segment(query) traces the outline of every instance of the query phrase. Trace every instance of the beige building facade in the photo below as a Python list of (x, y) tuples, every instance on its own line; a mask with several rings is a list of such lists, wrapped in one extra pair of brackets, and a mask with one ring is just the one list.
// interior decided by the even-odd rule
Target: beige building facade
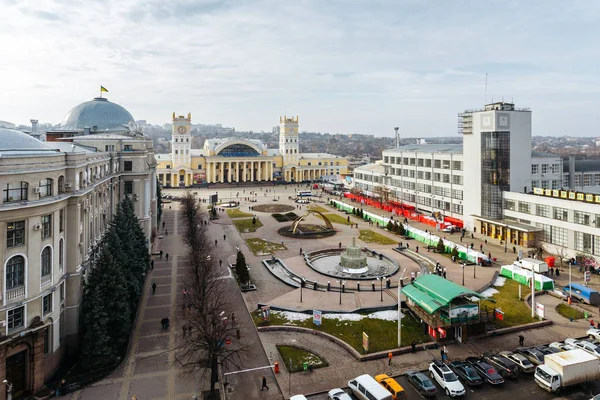
[(191, 145), (191, 114), (184, 116), (177, 116), (173, 112), (172, 123), (172, 150), (170, 154), (160, 154), (156, 156), (158, 161), (157, 172), (159, 182), (166, 187), (188, 187), (196, 185), (221, 183), (264, 182), (278, 181), (297, 182), (316, 180), (325, 175), (347, 174), (348, 162), (346, 158), (326, 153), (299, 153), (298, 117), (289, 117), (285, 116), (280, 118), (280, 128), (279, 149), (269, 149), (262, 141), (238, 138), (216, 139), (207, 139), (201, 149), (193, 149)]
[[(0, 209), (0, 256), (2, 260), (2, 282), (0, 307), (0, 380), (6, 380), (13, 385), (13, 394), (36, 393), (56, 370), (66, 353), (76, 351), (79, 340), (79, 317), (83, 291), (82, 284), (90, 270), (94, 253), (123, 196), (131, 195), (149, 244), (152, 230), (156, 225), (156, 180), (152, 142), (139, 133), (123, 125), (122, 107), (102, 99), (101, 110), (95, 109), (97, 99), (71, 111), (59, 129), (48, 133), (46, 143), (18, 131), (0, 128), (0, 183), (2, 190)], [(94, 123), (95, 131), (87, 130), (88, 122)], [(5, 391), (0, 391), (0, 400), (5, 398)]]

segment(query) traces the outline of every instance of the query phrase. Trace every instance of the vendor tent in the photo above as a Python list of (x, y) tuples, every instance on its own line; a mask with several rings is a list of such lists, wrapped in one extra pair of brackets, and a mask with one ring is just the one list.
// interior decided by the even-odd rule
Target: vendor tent
[(535, 290), (554, 290), (554, 281), (550, 278), (546, 276), (539, 274), (535, 274), (528, 270), (523, 269), (515, 265), (506, 265), (501, 267), (500, 275), (514, 280), (524, 285), (531, 286), (531, 280), (534, 274), (535, 276)]

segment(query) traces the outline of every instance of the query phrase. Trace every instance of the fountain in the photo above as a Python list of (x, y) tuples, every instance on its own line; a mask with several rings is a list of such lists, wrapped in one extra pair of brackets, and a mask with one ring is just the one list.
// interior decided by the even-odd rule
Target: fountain
[(355, 244), (355, 236), (352, 239), (352, 245), (348, 245), (344, 251), (340, 255), (340, 260), (339, 267), (340, 271), (344, 273), (355, 274), (362, 274), (368, 271), (369, 269), (367, 265), (367, 254), (363, 252), (361, 248)]

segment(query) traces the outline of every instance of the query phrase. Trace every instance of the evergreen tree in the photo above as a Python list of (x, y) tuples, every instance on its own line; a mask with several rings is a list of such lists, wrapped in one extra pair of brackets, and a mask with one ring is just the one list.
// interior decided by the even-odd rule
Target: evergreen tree
[(458, 259), (459, 253), (457, 248), (456, 246), (452, 249), (451, 254), (451, 256), (453, 256), (457, 259)]
[(244, 285), (248, 283), (249, 279), (249, 274), (247, 266), (245, 259), (245, 257), (241, 251), (237, 251), (236, 264), (236, 268), (235, 266), (237, 276), (240, 283), (240, 284)]
[(438, 242), (436, 248), (437, 246), (437, 251), (440, 253), (445, 253), (445, 249), (446, 249), (442, 238), (440, 238)]
[(399, 223), (401, 224), (398, 224), (398, 234), (402, 236), (404, 236), (406, 233), (406, 231), (403, 224)]
[(158, 224), (161, 220), (162, 216), (162, 209), (163, 205), (162, 196), (162, 188), (160, 184), (157, 179), (157, 188), (156, 192), (157, 204), (157, 222)]
[(392, 220), (388, 221), (386, 228), (388, 231), (393, 232), (394, 230), (394, 225), (392, 221), (390, 221)]

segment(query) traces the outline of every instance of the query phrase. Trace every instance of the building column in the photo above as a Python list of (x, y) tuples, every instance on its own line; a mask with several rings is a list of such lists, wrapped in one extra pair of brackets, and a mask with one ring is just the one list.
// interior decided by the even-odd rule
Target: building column
[(213, 162), (212, 165), (212, 172), (211, 174), (213, 182), (216, 183), (217, 181), (216, 177), (217, 179), (216, 170), (217, 162)]
[(254, 180), (254, 161), (251, 161), (250, 164), (251, 168), (250, 169), (250, 181), (253, 182)]
[(220, 162), (221, 179), (221, 183), (224, 183), (225, 179), (225, 162), (221, 161), (223, 162)]
[(243, 161), (242, 171), (242, 182), (246, 182), (247, 163), (247, 161)]
[(239, 161), (235, 161), (234, 164), (234, 171), (235, 177), (234, 181), (237, 182), (239, 182), (239, 172), (240, 166)]
[(258, 161), (257, 169), (257, 173), (258, 177), (257, 176), (257, 181), (262, 181), (262, 161)]
[(270, 162), (267, 162), (267, 169), (266, 167), (267, 176), (266, 180), (269, 181), (271, 181), (272, 177), (272, 162), (268, 161)]

